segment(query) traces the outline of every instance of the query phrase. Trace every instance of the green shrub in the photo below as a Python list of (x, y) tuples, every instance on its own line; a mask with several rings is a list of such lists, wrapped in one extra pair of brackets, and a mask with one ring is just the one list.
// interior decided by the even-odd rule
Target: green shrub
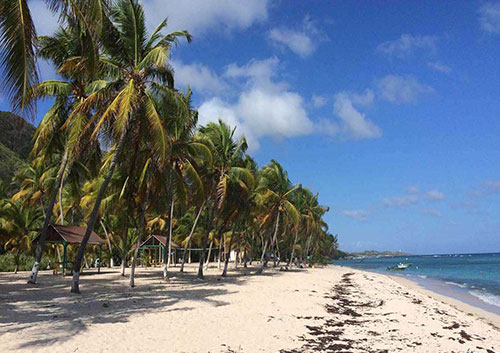
[[(7, 254), (0, 255), (0, 272), (13, 272), (15, 267), (14, 255), (10, 253), (5, 253)], [(26, 254), (21, 254), (19, 257), (19, 271), (27, 271), (31, 270), (34, 263), (34, 256)], [(45, 257), (42, 257), (41, 270), (47, 269), (49, 262), (49, 258)]]

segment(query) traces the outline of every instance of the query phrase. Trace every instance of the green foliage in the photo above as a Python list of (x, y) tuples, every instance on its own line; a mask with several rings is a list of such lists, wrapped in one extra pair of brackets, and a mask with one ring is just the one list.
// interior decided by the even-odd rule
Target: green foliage
[[(10, 253), (5, 253), (7, 254), (0, 255), (0, 272), (13, 272), (15, 267), (15, 255)], [(26, 254), (24, 253), (19, 256), (19, 271), (27, 271), (31, 270), (34, 262), (34, 257), (30, 254)], [(49, 268), (49, 263), (51, 259), (47, 257), (43, 257), (41, 264), (41, 269), (45, 269)]]

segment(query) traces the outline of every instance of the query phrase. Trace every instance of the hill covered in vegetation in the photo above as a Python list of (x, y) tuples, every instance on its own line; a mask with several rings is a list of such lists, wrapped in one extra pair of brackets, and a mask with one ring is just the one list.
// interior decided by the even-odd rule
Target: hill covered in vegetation
[(26, 161), (32, 148), (32, 141), (35, 131), (35, 127), (18, 116), (9, 112), (0, 111), (0, 179), (4, 185), (10, 184), (12, 178), (17, 170), (26, 163)]
[(385, 257), (403, 256), (407, 256), (411, 255), (411, 254), (403, 252), (379, 251), (372, 250), (368, 250), (363, 252), (349, 253), (350, 256), (355, 257), (378, 257), (376, 256)]

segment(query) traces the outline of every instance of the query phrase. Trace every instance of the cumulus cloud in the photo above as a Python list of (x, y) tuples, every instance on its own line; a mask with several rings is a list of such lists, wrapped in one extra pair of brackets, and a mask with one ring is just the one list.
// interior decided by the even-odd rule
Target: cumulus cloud
[(381, 203), (386, 207), (405, 207), (416, 204), (422, 201), (440, 201), (445, 199), (444, 193), (440, 191), (435, 189), (426, 191), (427, 192), (421, 192), (417, 186), (409, 186), (406, 190), (405, 194), (388, 198), (384, 198)]
[(312, 98), (313, 106), (316, 108), (320, 108), (327, 104), (327, 98), (323, 96), (319, 95), (315, 95), (313, 94)]
[[(238, 93), (228, 98), (216, 95), (206, 100), (198, 107), (200, 124), (205, 124), (210, 121), (222, 120), (237, 128), (237, 134), (246, 136), (250, 149), (258, 149), (260, 139), (264, 137), (285, 138), (306, 135), (313, 133), (349, 139), (364, 139), (380, 137), (382, 133), (380, 128), (371, 121), (360, 111), (359, 107), (373, 104), (374, 94), (372, 90), (367, 90), (362, 93), (342, 92), (338, 93), (334, 96), (333, 109), (333, 115), (330, 119), (311, 120), (305, 106), (305, 101), (301, 95), (291, 89), (288, 83), (278, 78), (279, 60), (275, 57), (263, 60), (252, 60), (245, 65), (229, 64), (222, 75), (217, 86), (228, 84), (232, 91)], [(326, 97), (313, 96), (313, 105), (320, 106), (326, 103)], [(212, 75), (206, 74), (207, 80), (211, 79)]]
[(306, 16), (303, 21), (301, 29), (293, 29), (285, 27), (275, 28), (271, 29), (268, 34), (268, 38), (275, 44), (287, 48), (296, 54), (303, 58), (305, 58), (313, 54), (316, 49), (319, 42), (325, 40), (327, 37), (318, 30), (309, 16)]
[(382, 133), (380, 128), (371, 121), (367, 119), (365, 115), (357, 109), (354, 105), (357, 101), (365, 99), (360, 96), (352, 96), (345, 92), (340, 92), (334, 96), (334, 115), (339, 118), (338, 127), (336, 133), (340, 132), (349, 137), (356, 139), (363, 139), (380, 137)]
[(209, 68), (199, 63), (189, 64), (185, 64), (178, 60), (171, 60), (170, 63), (174, 69), (176, 84), (185, 87), (189, 86), (199, 93), (206, 95), (214, 95), (222, 93), (228, 89), (228, 84)]
[(448, 66), (440, 63), (438, 62), (428, 62), (427, 65), (433, 70), (439, 72), (448, 74), (452, 72), (452, 71), (451, 67)]
[(368, 220), (369, 214), (367, 211), (363, 210), (344, 210), (340, 213), (343, 215), (350, 218), (363, 222)]
[(403, 76), (393, 75), (387, 75), (377, 82), (378, 93), (381, 98), (394, 103), (415, 103), (419, 95), (434, 92), (433, 88), (427, 85), (420, 83), (415, 77), (408, 75)]
[(489, 33), (496, 34), (500, 34), (500, 2), (489, 2), (481, 6), (479, 10), (479, 19), (481, 28), (485, 31)]
[(418, 187), (414, 186), (408, 186), (404, 195), (396, 196), (389, 198), (384, 198), (381, 203), (386, 207), (404, 207), (418, 203), (420, 200), (420, 191)]
[(400, 58), (404, 58), (412, 55), (417, 51), (422, 51), (428, 53), (432, 53), (436, 51), (438, 36), (424, 36), (418, 35), (414, 36), (410, 34), (402, 34), (400, 38), (391, 41), (387, 41), (378, 45), (377, 50), (378, 51), (390, 57), (394, 56)]
[(275, 58), (264, 60), (254, 60), (244, 66), (239, 66), (234, 64), (227, 67), (224, 77), (240, 82), (242, 89), (235, 102), (228, 102), (216, 97), (203, 102), (199, 108), (200, 123), (205, 124), (210, 121), (215, 121), (219, 118), (233, 126), (237, 126), (237, 133), (246, 135), (250, 149), (257, 149), (259, 145), (259, 138), (268, 136), (273, 137), (291, 137), (309, 134), (313, 131), (313, 123), (309, 118), (304, 106), (304, 100), (298, 93), (291, 91), (286, 83), (275, 79), (275, 71), (279, 61)]
[(176, 1), (154, 0), (144, 0), (143, 4), (148, 22), (148, 27), (153, 30), (162, 20), (168, 16), (168, 27), (171, 31), (185, 29), (196, 36), (201, 36), (206, 32), (210, 30), (217, 30), (230, 31), (234, 29), (246, 29), (250, 27), (255, 23), (267, 20), (269, 0), (255, 0), (251, 1), (241, 0), (190, 0)]
[(416, 194), (405, 194), (405, 195), (388, 198), (383, 199), (383, 205), (387, 207), (405, 207), (419, 202), (419, 196)]
[(422, 209), (422, 213), (428, 215), (436, 217), (442, 217), (442, 213), (439, 210), (431, 208), (424, 208), (426, 209)]
[(434, 201), (440, 201), (444, 199), (445, 197), (444, 193), (438, 190), (430, 190), (426, 192), (425, 196), (427, 200)]

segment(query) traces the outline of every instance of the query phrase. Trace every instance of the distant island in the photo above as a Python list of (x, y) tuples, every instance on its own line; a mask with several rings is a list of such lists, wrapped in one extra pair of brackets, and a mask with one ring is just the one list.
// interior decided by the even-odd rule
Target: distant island
[(387, 257), (406, 256), (410, 256), (411, 254), (403, 252), (398, 251), (396, 252), (388, 251), (384, 251), (366, 250), (368, 251), (358, 252), (348, 253), (349, 258), (350, 257)]

